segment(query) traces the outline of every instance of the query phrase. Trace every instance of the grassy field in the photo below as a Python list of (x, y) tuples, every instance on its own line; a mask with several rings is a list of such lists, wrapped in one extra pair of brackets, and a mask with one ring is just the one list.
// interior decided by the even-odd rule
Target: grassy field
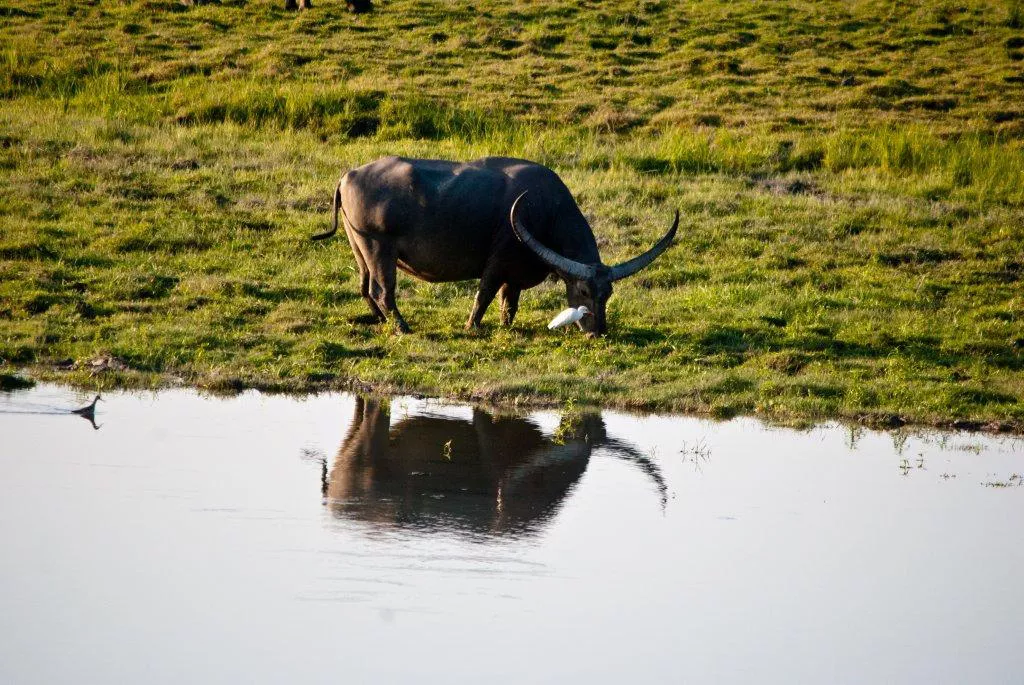
[[(288, 14), (281, 3), (228, 1), (189, 7), (167, 0), (109, 3), (58, 1), (0, 5), (0, 375), (16, 372), (96, 386), (186, 383), (224, 392), (250, 386), (291, 391), (337, 387), (427, 393), (492, 402), (602, 404), (628, 408), (706, 412), (721, 417), (754, 412), (785, 422), (847, 416), (883, 426), (908, 422), (1024, 430), (1024, 7), (1016, 2), (777, 2), (381, 1), (373, 14), (352, 16), (339, 1), (319, 0), (312, 11)], [(368, 323), (345, 239), (313, 244), (306, 237), (327, 227), (333, 185), (344, 169), (392, 153), (458, 159), (505, 153), (544, 162), (560, 173), (592, 222), (607, 263), (641, 252), (667, 228), (674, 207), (684, 212), (677, 245), (649, 269), (619, 285), (609, 305), (610, 335), (597, 341), (543, 326), (565, 304), (562, 285), (548, 283), (525, 293), (515, 327), (502, 330), (493, 307), (482, 334), (463, 331), (476, 283), (427, 284), (403, 277), (398, 302), (415, 333), (403, 336)]]

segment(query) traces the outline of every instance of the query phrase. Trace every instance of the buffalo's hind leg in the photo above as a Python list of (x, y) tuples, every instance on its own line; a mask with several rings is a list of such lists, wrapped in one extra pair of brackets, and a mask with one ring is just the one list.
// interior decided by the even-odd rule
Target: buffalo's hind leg
[(360, 289), (361, 295), (367, 303), (374, 321), (378, 323), (388, 320), (386, 316), (383, 312), (380, 307), (371, 295), (371, 276), (368, 270), (362, 270), (360, 274)]
[(511, 326), (515, 318), (518, 309), (519, 299), (521, 293), (521, 289), (510, 285), (506, 283), (501, 288), (498, 294), (501, 313), (501, 321), (503, 326)]
[(379, 240), (366, 240), (368, 263), (371, 272), (370, 287), (370, 295), (377, 305), (394, 324), (397, 330), (402, 333), (407, 333), (411, 331), (398, 309), (396, 301), (397, 265), (397, 250), (392, 243)]
[(385, 321), (387, 317), (371, 295), (371, 272), (361, 251), (359, 244), (353, 235), (351, 230), (346, 222), (345, 227), (346, 233), (359, 271), (360, 283), (360, 293), (370, 309), (372, 316), (376, 322), (380, 322)]

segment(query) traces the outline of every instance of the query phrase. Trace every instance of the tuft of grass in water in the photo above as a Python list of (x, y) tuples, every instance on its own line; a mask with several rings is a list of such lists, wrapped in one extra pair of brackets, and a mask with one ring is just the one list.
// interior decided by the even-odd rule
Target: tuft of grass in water
[[(492, 402), (694, 411), (722, 418), (753, 412), (789, 422), (840, 415), (880, 426), (916, 422), (1021, 430), (1024, 425), (1024, 306), (1020, 297), (1024, 254), (1024, 48), (1019, 4), (878, 5), (869, 3), (605, 3), (389, 2), (370, 15), (351, 16), (338, 4), (295, 15), (269, 3), (93, 5), (50, 0), (4, 16), (0, 39), (0, 356), (5, 369), (96, 386), (188, 383), (219, 392), (342, 388), (421, 392)], [(463, 332), (476, 284), (427, 284), (401, 276), (399, 303), (415, 332), (407, 337), (368, 323), (346, 241), (308, 242), (328, 222), (332, 186), (343, 170), (386, 154), (456, 159), (515, 154), (558, 170), (592, 223), (606, 262), (615, 263), (643, 251), (664, 231), (676, 207), (683, 215), (676, 247), (636, 277), (619, 283), (609, 306), (610, 335), (597, 341), (543, 326), (564, 303), (564, 289), (549, 282), (524, 294), (515, 327), (500, 329), (494, 308), (482, 333)]]
[(35, 382), (31, 379), (18, 374), (0, 373), (0, 391), (10, 391), (30, 388), (34, 386)]

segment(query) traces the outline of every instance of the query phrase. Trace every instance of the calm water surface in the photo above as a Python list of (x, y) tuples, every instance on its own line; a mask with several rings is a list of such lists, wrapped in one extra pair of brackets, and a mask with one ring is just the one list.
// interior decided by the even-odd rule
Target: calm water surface
[(840, 425), (800, 431), (771, 428), (749, 419), (720, 423), (681, 417), (639, 417), (611, 412), (566, 418), (553, 411), (515, 417), (409, 398), (375, 402), (338, 394), (299, 399), (248, 394), (224, 401), (187, 391), (107, 395), (96, 411), (98, 428), (67, 412), (92, 398), (54, 385), (0, 396), (0, 683), (448, 682), (1022, 682), (1024, 636), (1023, 443), (975, 435), (854, 432)]

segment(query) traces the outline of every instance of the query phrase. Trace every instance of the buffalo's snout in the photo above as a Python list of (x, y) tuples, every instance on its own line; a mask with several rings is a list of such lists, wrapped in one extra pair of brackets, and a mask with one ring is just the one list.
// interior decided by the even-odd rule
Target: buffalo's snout
[(595, 303), (593, 311), (580, 320), (579, 325), (588, 338), (593, 338), (603, 336), (606, 332), (605, 310), (604, 303), (599, 304)]

